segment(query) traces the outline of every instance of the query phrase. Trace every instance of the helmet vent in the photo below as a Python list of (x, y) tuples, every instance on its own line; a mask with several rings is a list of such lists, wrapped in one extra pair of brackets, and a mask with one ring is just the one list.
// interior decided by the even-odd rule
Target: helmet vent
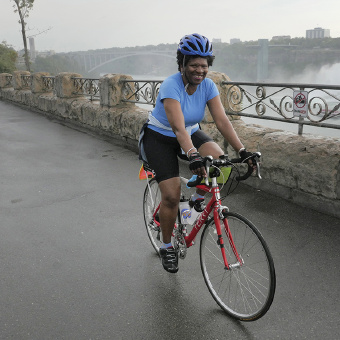
[(198, 44), (201, 51), (204, 52), (204, 50), (202, 45), (199, 40), (198, 42), (197, 40), (197, 44)]
[(189, 42), (187, 42), (190, 47), (194, 50), (197, 50), (196, 46), (191, 42), (187, 41)]

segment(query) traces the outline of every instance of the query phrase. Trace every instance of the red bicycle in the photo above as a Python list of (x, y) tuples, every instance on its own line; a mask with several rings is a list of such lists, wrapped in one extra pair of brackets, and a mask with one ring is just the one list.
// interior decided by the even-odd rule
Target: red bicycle
[[(240, 214), (229, 211), (228, 207), (222, 205), (221, 191), (218, 184), (235, 183), (246, 179), (253, 173), (253, 167), (249, 165), (246, 174), (241, 177), (235, 164), (241, 160), (230, 160), (225, 156), (215, 160), (209, 156), (204, 158), (204, 162), (208, 176), (206, 179), (198, 178), (193, 182), (181, 177), (181, 181), (188, 187), (196, 187), (210, 193), (211, 197), (204, 210), (195, 217), (193, 209), (184, 207), (190, 199), (186, 195), (182, 194), (178, 215), (173, 234), (173, 245), (178, 252), (179, 258), (184, 259), (187, 253), (187, 249), (192, 246), (199, 231), (204, 226), (200, 241), (200, 261), (202, 273), (206, 284), (211, 294), (220, 307), (228, 314), (237, 319), (244, 321), (253, 321), (259, 319), (267, 312), (271, 305), (275, 294), (276, 280), (274, 263), (268, 247), (263, 237), (254, 224)], [(158, 213), (161, 204), (160, 193), (157, 182), (153, 177), (151, 169), (144, 165), (140, 172), (148, 181), (144, 196), (143, 204), (144, 216), (147, 232), (151, 242), (158, 254), (161, 243), (161, 231), (158, 219)], [(261, 179), (259, 160), (261, 153), (254, 153), (251, 158), (257, 166), (257, 174)]]

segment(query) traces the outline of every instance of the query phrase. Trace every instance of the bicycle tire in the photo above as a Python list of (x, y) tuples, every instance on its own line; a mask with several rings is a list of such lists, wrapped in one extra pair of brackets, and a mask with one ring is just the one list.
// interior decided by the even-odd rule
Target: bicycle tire
[[(253, 321), (262, 317), (269, 309), (274, 299), (276, 284), (276, 280), (274, 263), (268, 247), (260, 232), (251, 222), (241, 215), (229, 212), (225, 214), (225, 218), (221, 220), (222, 235), (228, 263), (232, 265), (235, 264), (234, 268), (229, 269), (225, 269), (220, 247), (217, 242), (218, 239), (214, 219), (209, 220), (202, 233), (200, 244), (200, 258), (201, 268), (205, 282), (211, 294), (219, 306), (229, 315), (239, 320), (246, 321)], [(242, 265), (238, 266), (236, 258), (229, 243), (224, 222), (225, 219), (229, 226), (233, 240), (239, 255), (243, 261)]]
[(149, 182), (149, 183), (146, 187), (144, 194), (143, 203), (143, 211), (145, 224), (148, 236), (150, 240), (153, 247), (158, 254), (161, 244), (160, 232), (161, 233), (159, 226), (158, 228), (153, 221), (153, 215), (155, 210), (158, 206), (161, 200), (161, 193), (157, 182), (153, 177)]

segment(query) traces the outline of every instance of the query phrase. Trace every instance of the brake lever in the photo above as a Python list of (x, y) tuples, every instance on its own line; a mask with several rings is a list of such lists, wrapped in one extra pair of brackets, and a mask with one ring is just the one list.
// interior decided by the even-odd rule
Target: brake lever
[(209, 186), (209, 180), (210, 166), (213, 159), (212, 156), (206, 156), (206, 175), (207, 175), (205, 179), (205, 185), (208, 186)]
[(205, 185), (208, 186), (209, 186), (209, 179), (210, 165), (208, 160), (206, 163), (206, 173), (207, 175), (205, 179)]
[(259, 179), (263, 179), (262, 178), (260, 171), (260, 160), (258, 154), (255, 158), (254, 156), (254, 161), (256, 166), (257, 172), (257, 176)]

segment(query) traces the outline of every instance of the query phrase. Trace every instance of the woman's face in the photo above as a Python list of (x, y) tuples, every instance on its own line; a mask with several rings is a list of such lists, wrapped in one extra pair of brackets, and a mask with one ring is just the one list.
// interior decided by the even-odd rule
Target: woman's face
[(184, 69), (185, 80), (189, 82), (189, 84), (198, 86), (205, 78), (208, 72), (209, 68), (207, 59), (199, 57), (197, 58), (191, 59), (187, 64)]

